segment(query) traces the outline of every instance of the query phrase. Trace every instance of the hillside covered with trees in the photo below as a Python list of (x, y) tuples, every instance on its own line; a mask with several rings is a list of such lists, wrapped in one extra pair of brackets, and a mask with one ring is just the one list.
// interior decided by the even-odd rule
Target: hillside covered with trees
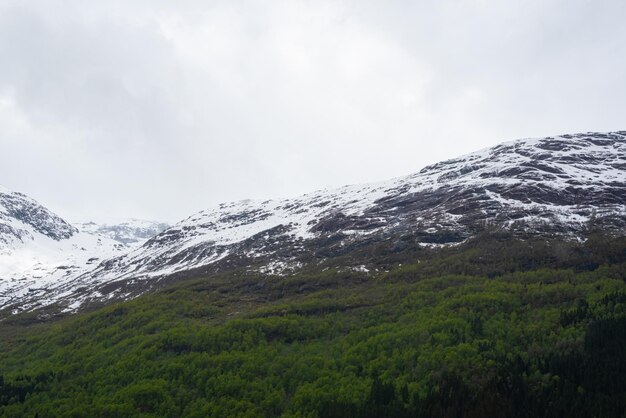
[(379, 272), (363, 272), (339, 268), (305, 271), (286, 277), (265, 277), (243, 271), (182, 281), (157, 293), (70, 317), (41, 322), (35, 313), (13, 316), (0, 323), (0, 416), (5, 417), (184, 417), (349, 417), (622, 416), (626, 411), (626, 239), (595, 234), (583, 244), (558, 240), (522, 240), (494, 235), (480, 237), (461, 246), (439, 249), (419, 248), (400, 259), (378, 254), (382, 264)]

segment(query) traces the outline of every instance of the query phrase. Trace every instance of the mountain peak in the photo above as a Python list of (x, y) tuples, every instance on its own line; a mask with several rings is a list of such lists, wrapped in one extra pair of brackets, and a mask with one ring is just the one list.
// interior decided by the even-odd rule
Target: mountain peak
[[(0, 242), (4, 242), (7, 246), (10, 241), (23, 241), (26, 239), (33, 239), (34, 234), (41, 234), (57, 241), (69, 238), (77, 232), (77, 229), (61, 218), (34, 200), (23, 194), (18, 192), (12, 192), (0, 191)], [(4, 187), (3, 190), (9, 190)]]

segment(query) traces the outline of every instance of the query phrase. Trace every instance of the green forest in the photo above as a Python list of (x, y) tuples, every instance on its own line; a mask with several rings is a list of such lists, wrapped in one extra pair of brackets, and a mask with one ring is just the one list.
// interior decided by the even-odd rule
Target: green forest
[(563, 241), (481, 237), (463, 245), (439, 250), (417, 248), (409, 255), (375, 254), (382, 268), (372, 274), (339, 267), (318, 271), (311, 269), (286, 277), (266, 277), (243, 271), (184, 280), (155, 293), (129, 301), (54, 320), (40, 321), (36, 313), (17, 315), (0, 322), (0, 417), (571, 417), (626, 417), (626, 239), (594, 234), (583, 243)]

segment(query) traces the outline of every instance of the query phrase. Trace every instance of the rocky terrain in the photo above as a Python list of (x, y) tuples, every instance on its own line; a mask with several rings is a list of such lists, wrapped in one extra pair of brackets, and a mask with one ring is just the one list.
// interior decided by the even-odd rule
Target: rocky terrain
[(48, 289), (57, 287), (92, 269), (102, 261), (125, 253), (167, 227), (165, 224), (145, 221), (131, 220), (112, 225), (99, 225), (92, 222), (81, 224), (71, 224), (26, 195), (0, 187), (0, 310), (7, 306), (18, 306), (26, 308), (29, 300), (38, 305), (44, 305), (55, 302)]
[[(41, 292), (13, 292), (0, 289), (0, 311), (11, 312), (55, 304), (60, 310), (71, 310), (105, 301), (134, 297), (157, 286), (166, 278), (189, 271), (215, 272), (238, 268), (278, 275), (353, 254), (364, 254), (363, 250), (384, 242), (391, 252), (417, 246), (455, 245), (487, 229), (504, 229), (520, 235), (566, 236), (576, 240), (592, 225), (617, 234), (626, 233), (626, 131), (606, 133), (590, 133), (514, 141), (426, 167), (411, 175), (378, 183), (348, 186), (333, 190), (322, 190), (290, 199), (226, 203), (195, 214), (147, 240), (142, 244), (94, 264), (92, 269), (82, 270), (54, 280), (46, 280)], [(77, 229), (41, 209), (30, 209), (19, 212), (5, 210), (6, 220), (18, 213), (33, 230), (58, 241), (69, 240), (77, 233)], [(22, 233), (20, 227), (2, 220), (0, 242), (14, 242)], [(351, 257), (351, 268), (368, 269), (368, 257)], [(117, 231), (100, 235), (108, 239), (115, 238)], [(8, 276), (0, 276), (1, 284)]]
[(75, 222), (73, 223), (79, 230), (93, 234), (104, 236), (124, 244), (133, 244), (142, 243), (163, 231), (169, 227), (167, 223), (143, 220), (139, 219), (124, 219), (114, 222), (101, 222), (97, 223), (92, 221), (84, 222)]

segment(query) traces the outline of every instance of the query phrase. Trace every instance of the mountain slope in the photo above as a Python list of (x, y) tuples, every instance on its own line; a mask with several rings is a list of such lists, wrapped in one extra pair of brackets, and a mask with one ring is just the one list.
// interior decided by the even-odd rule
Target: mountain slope
[(129, 254), (100, 266), (94, 273), (115, 277), (155, 276), (231, 259), (244, 255), (249, 259), (282, 261), (286, 268), (309, 256), (339, 255), (356, 242), (375, 239), (406, 238), (425, 244), (446, 244), (460, 242), (492, 224), (527, 233), (574, 234), (581, 231), (593, 217), (607, 227), (623, 233), (626, 222), (626, 132), (607, 134), (591, 134), (516, 141), (427, 167), (415, 174), (385, 182), (314, 192), (294, 199), (235, 202), (197, 213), (160, 234)]
[[(119, 256), (102, 262), (90, 271), (76, 275), (46, 289), (47, 300), (67, 307), (133, 297), (160, 285), (158, 280), (194, 269), (216, 272), (241, 268), (272, 274), (282, 274), (306, 266), (326, 264), (340, 258), (345, 266), (368, 270), (374, 248), (383, 245), (388, 252), (400, 252), (408, 248), (459, 243), (489, 228), (506, 229), (518, 235), (562, 236), (575, 239), (592, 224), (615, 234), (624, 234), (626, 230), (626, 131), (607, 133), (590, 133), (514, 141), (426, 167), (418, 173), (384, 182), (319, 191), (291, 199), (234, 202), (200, 212), (167, 229), (138, 247)], [(14, 307), (25, 307), (33, 298), (15, 299)]]
[(87, 417), (367, 417), (623, 417), (626, 409), (626, 240), (596, 235), (582, 244), (558, 238), (522, 240), (481, 237), (457, 246), (423, 250), (430, 255), (377, 274), (331, 270), (269, 278), (258, 274), (198, 276), (128, 302), (116, 303), (90, 313), (80, 313), (54, 324), (33, 324), (33, 315), (17, 315), (0, 323), (0, 417), (66, 416)]
[[(132, 248), (132, 243), (141, 243), (150, 237), (141, 238), (154, 229), (154, 235), (160, 231), (160, 224), (137, 221), (133, 224), (126, 222), (121, 225), (98, 226), (93, 224), (74, 226), (26, 195), (0, 187), (0, 309), (4, 306), (16, 305), (21, 310), (33, 306), (45, 305), (53, 301), (49, 296), (48, 289), (62, 284), (91, 269), (101, 261), (124, 253)], [(108, 231), (123, 231), (127, 234), (121, 239)]]

